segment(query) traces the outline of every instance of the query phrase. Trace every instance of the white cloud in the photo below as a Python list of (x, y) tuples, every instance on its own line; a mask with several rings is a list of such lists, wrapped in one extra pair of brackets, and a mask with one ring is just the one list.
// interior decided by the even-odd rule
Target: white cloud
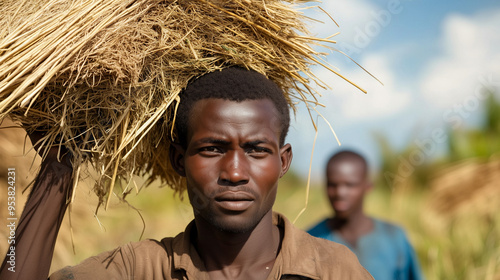
[[(353, 44), (353, 39), (356, 35), (356, 28), (360, 28), (366, 24), (367, 19), (369, 19), (374, 15), (370, 14), (378, 8), (368, 1), (364, 0), (358, 0), (336, 1), (328, 0), (318, 5), (328, 14), (326, 14), (319, 9), (314, 9), (306, 10), (307, 15), (314, 19), (323, 22), (321, 23), (313, 23), (311, 27), (311, 32), (319, 37), (327, 37), (339, 32), (341, 33), (332, 39), (344, 43)], [(340, 25), (337, 27), (331, 18), (332, 18)]]
[(404, 10), (404, 4), (399, 0), (388, 0), (385, 4), (380, 6), (373, 3), (375, 1), (361, 0), (355, 0), (333, 1), (327, 0), (321, 6), (325, 11), (333, 17), (340, 26), (340, 28), (336, 28), (329, 18), (325, 14), (317, 13), (311, 16), (326, 23), (313, 26), (313, 33), (317, 34), (321, 37), (325, 37), (340, 31), (340, 34), (333, 39), (338, 41), (337, 48), (350, 56), (358, 56), (368, 48), (383, 32), (398, 14)]
[(377, 9), (377, 6), (370, 2), (365, 0), (350, 0), (346, 1), (324, 1), (322, 7), (324, 9), (335, 19), (340, 26), (341, 30), (353, 30), (353, 27), (362, 25), (365, 23), (366, 19), (371, 18), (371, 12)]
[(441, 109), (449, 109), (456, 104), (461, 104), (465, 102), (477, 93), (477, 89), (483, 84), (489, 80), (497, 83), (500, 78), (500, 33), (497, 29), (500, 25), (500, 10), (482, 11), (470, 17), (454, 14), (450, 15), (443, 21), (441, 46), (443, 55), (430, 63), (424, 71), (421, 83), (421, 92), (429, 104)]
[[(372, 129), (381, 128), (387, 119), (393, 118), (410, 109), (412, 95), (406, 90), (402, 90), (397, 77), (398, 73), (394, 71), (389, 63), (389, 57), (381, 54), (369, 54), (359, 63), (386, 84), (380, 85), (376, 80), (360, 69), (345, 71), (339, 71), (368, 91), (366, 95), (350, 84), (324, 69), (315, 69), (315, 72), (320, 79), (331, 86), (332, 90), (318, 90), (324, 96), (319, 99), (327, 108), (317, 108), (332, 126), (342, 144), (349, 148), (364, 150), (375, 149), (375, 142), (369, 140)], [(295, 169), (305, 176), (309, 168), (309, 159), (315, 134), (310, 118), (304, 106), (300, 106), (299, 110), (290, 132), (289, 140), (292, 144), (297, 159), (294, 163)], [(326, 123), (319, 118), (318, 123), (319, 130), (313, 162), (313, 178), (319, 176), (326, 158), (332, 150), (338, 148), (336, 140)], [(372, 163), (376, 160), (374, 155), (367, 153)]]
[(374, 121), (394, 115), (403, 111), (410, 105), (411, 95), (407, 90), (401, 89), (397, 82), (396, 74), (390, 66), (388, 62), (389, 58), (379, 54), (369, 54), (359, 63), (384, 83), (383, 86), (361, 69), (357, 69), (349, 72), (348, 78), (360, 86), (368, 92), (366, 95), (350, 84), (338, 78), (333, 77), (333, 74), (323, 69), (318, 72), (320, 78), (332, 87), (332, 90), (322, 91), (323, 97), (320, 101), (327, 106), (327, 110), (322, 110), (322, 113), (329, 119), (341, 119), (343, 124), (361, 121)]

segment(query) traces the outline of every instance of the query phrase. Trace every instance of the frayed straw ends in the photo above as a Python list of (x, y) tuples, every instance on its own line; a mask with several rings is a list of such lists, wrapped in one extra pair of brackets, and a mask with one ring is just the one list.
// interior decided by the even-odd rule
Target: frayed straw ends
[[(23, 8), (15, 9), (14, 1), (7, 1), (0, 8), (7, 16), (0, 22), (7, 25), (0, 33), (0, 118), (10, 117), (23, 125), (27, 132), (41, 130), (47, 133), (45, 147), (62, 144), (73, 153), (75, 167), (89, 161), (99, 173), (96, 193), (103, 203), (105, 196), (109, 197), (115, 182), (120, 179), (129, 179), (135, 175), (148, 177), (148, 183), (158, 179), (180, 193), (186, 186), (172, 169), (168, 160), (168, 147), (172, 137), (173, 113), (179, 100), (178, 94), (192, 78), (235, 65), (251, 69), (266, 75), (283, 89), (291, 107), (295, 98), (309, 105), (317, 103), (310, 85), (311, 80), (320, 84), (309, 71), (309, 66), (319, 61), (318, 55), (310, 46), (322, 41), (307, 34), (304, 24), (304, 17), (291, 5), (276, 1), (205, 1), (116, 0), (98, 1), (29, 0), (24, 2)], [(35, 2), (45, 4), (41, 10)]]

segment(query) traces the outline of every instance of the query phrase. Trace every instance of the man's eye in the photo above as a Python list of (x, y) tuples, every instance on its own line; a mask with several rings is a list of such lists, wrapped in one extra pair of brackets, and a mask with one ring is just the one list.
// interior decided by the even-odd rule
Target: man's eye
[(219, 148), (214, 146), (206, 146), (208, 147), (203, 147), (199, 149), (199, 152), (204, 153), (220, 153), (223, 151)]
[(272, 152), (268, 149), (263, 147), (252, 147), (247, 149), (247, 153), (253, 155), (262, 155), (271, 153)]

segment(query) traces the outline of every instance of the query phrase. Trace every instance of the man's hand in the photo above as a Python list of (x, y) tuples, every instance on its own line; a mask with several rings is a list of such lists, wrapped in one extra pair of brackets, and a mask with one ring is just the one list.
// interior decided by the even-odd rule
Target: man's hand
[(43, 140), (41, 140), (45, 137), (45, 133), (40, 131), (33, 131), (35, 132), (28, 133), (28, 135), (34, 148), (37, 152), (44, 160), (47, 163), (56, 161), (62, 163), (68, 167), (72, 168), (71, 161), (71, 153), (67, 149), (67, 148), (62, 145), (54, 145), (48, 148), (47, 152), (45, 154), (45, 148), (41, 147)]

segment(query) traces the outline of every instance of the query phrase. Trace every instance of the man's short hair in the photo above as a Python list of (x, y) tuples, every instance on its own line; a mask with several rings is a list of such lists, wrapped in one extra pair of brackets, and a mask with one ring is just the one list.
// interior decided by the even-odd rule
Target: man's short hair
[(365, 176), (369, 175), (368, 174), (368, 165), (366, 159), (359, 153), (352, 150), (343, 150), (333, 154), (329, 159), (327, 163), (326, 167), (328, 170), (328, 166), (333, 162), (350, 161), (355, 161), (360, 163), (364, 171)]
[(225, 69), (207, 74), (190, 82), (186, 88), (180, 94), (180, 102), (176, 117), (175, 127), (177, 136), (176, 141), (185, 148), (187, 144), (188, 124), (192, 108), (197, 101), (205, 99), (213, 98), (239, 102), (250, 100), (255, 100), (268, 99), (273, 103), (277, 110), (280, 123), (280, 146), (284, 145), (285, 139), (289, 128), (290, 118), (289, 106), (281, 88), (278, 85), (261, 74), (252, 70), (248, 70), (238, 67), (225, 68)]

